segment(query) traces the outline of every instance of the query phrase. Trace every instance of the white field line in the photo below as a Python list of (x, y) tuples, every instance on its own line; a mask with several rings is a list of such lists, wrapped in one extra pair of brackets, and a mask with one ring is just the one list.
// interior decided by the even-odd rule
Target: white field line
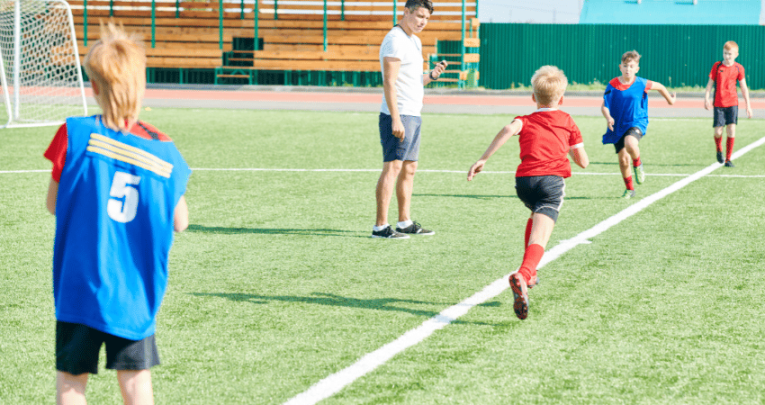
[[(344, 369), (321, 380), (305, 391), (287, 401), (284, 405), (313, 405), (335, 394), (361, 377), (377, 368), (399, 353), (420, 342), (465, 314), (473, 307), (481, 304), (497, 296), (508, 288), (509, 273), (469, 298), (443, 311), (395, 340), (364, 356), (355, 363)], [(655, 202), (677, 191), (721, 167), (720, 163), (715, 163), (702, 170), (678, 181), (668, 187), (642, 199), (616, 214), (568, 240), (563, 241), (545, 253), (538, 269), (555, 260), (578, 245), (591, 243), (589, 240), (641, 211)], [(765, 143), (765, 136), (757, 141), (744, 147), (732, 156), (736, 158)]]
[[(238, 172), (380, 172), (382, 169), (318, 169), (264, 168), (192, 168), (193, 171), (215, 171)], [(50, 169), (46, 170), (12, 170), (4, 171), (0, 170), (0, 174), (50, 173)], [(462, 174), (466, 175), (468, 171), (449, 170), (421, 169), (416, 172), (421, 173), (447, 173)], [(678, 173), (645, 173), (649, 177), (687, 177), (692, 174)], [(617, 176), (621, 174), (617, 172), (606, 173), (590, 172), (573, 172), (573, 175), (594, 176)], [(711, 175), (708, 177), (754, 178), (765, 178), (765, 175), (730, 175), (721, 174), (719, 175)], [(515, 171), (482, 171), (481, 174), (515, 174)]]

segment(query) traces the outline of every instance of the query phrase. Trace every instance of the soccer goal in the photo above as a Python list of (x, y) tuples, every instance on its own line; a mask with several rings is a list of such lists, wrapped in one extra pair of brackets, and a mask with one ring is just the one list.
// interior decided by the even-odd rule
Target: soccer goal
[(61, 124), (67, 116), (88, 115), (72, 14), (69, 6), (64, 0), (0, 0), (0, 79), (2, 83), (2, 100), (5, 108), (0, 108), (0, 128), (41, 126)]

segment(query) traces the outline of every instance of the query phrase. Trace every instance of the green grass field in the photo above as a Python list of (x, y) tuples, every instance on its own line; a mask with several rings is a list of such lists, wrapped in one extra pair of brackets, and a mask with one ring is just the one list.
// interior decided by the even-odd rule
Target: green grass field
[[(412, 207), (413, 217), (438, 234), (401, 241), (369, 239), (375, 211), (374, 188), (382, 164), (376, 113), (345, 113), (154, 109), (141, 116), (172, 136), (194, 171), (187, 191), (191, 226), (176, 238), (170, 260), (170, 285), (158, 319), (157, 337), (162, 364), (152, 370), (157, 404), (280, 404), (485, 287), (520, 265), (527, 210), (515, 195), (513, 173), (484, 173), (468, 184), (465, 173), (511, 116), (426, 115)], [(540, 269), (541, 285), (531, 291), (530, 318), (520, 322), (513, 313), (510, 290), (492, 299), (322, 402), (328, 404), (601, 404), (741, 404), (765, 402), (765, 257), (763, 232), (765, 208), (765, 146), (736, 159), (734, 169), (721, 168), (659, 201)], [(50, 270), (55, 220), (44, 208), (49, 173), (0, 173), (0, 404), (54, 404), (54, 316)], [(567, 198), (548, 249), (638, 202), (617, 200), (624, 188), (612, 146), (600, 145), (604, 119), (577, 117), (592, 164), (567, 180)], [(637, 188), (639, 198), (648, 196), (715, 162), (710, 119), (653, 119), (641, 146), (648, 181)], [(3, 130), (0, 134), (0, 171), (50, 169), (42, 155), (56, 128)], [(115, 372), (103, 370), (90, 379), (87, 396), (92, 404), (121, 403)], [(519, 162), (517, 140), (512, 140), (488, 162), (486, 171), (514, 171)], [(757, 141), (765, 132), (765, 121), (741, 120), (735, 149)], [(366, 171), (213, 171), (221, 169), (370, 169)], [(395, 220), (395, 198), (389, 219)]]

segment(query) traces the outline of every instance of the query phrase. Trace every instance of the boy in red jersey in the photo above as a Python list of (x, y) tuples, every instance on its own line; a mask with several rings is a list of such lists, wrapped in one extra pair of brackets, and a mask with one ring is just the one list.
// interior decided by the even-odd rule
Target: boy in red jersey
[(647, 94), (649, 90), (657, 90), (665, 98), (669, 105), (673, 105), (677, 95), (669, 93), (663, 85), (638, 76), (640, 55), (634, 50), (622, 54), (621, 63), (619, 67), (622, 75), (611, 80), (605, 90), (601, 111), (607, 122), (607, 130), (602, 139), (603, 144), (614, 144), (626, 189), (621, 198), (633, 198), (636, 194), (634, 188), (632, 175), (630, 167), (634, 170), (635, 180), (638, 184), (642, 184), (645, 178), (638, 142), (646, 135), (648, 120), (647, 110), (648, 106)]
[(532, 77), (533, 93), (532, 98), (539, 108), (530, 115), (517, 117), (500, 131), (480, 159), (469, 170), (468, 181), (482, 171), (487, 160), (512, 136), (519, 135), (521, 163), (516, 173), (516, 185), (517, 195), (532, 212), (527, 222), (525, 234), (525, 254), (520, 268), (510, 275), (509, 280), (514, 297), (514, 310), (519, 319), (527, 319), (529, 299), (526, 291), (538, 283), (536, 269), (542, 258), (563, 202), (565, 186), (564, 179), (571, 176), (571, 169), (567, 154), (571, 156), (576, 164), (584, 169), (590, 162), (584, 148), (581, 132), (568, 114), (559, 110), (567, 84), (567, 78), (561, 70), (553, 66), (542, 66)]
[[(747, 118), (753, 118), (748, 89), (746, 84), (744, 67), (734, 61), (738, 55), (738, 45), (733, 41), (729, 41), (724, 44), (723, 60), (715, 63), (710, 73), (705, 95), (704, 108), (710, 110), (710, 96), (713, 86), (715, 90), (714, 105), (714, 122), (713, 122), (717, 161), (727, 167), (734, 167), (731, 157), (735, 139), (735, 133), (738, 115), (738, 99), (736, 87), (736, 81), (740, 83), (742, 94), (746, 103)], [(725, 159), (723, 159), (722, 148), (722, 140), (723, 126), (727, 130), (726, 153)]]

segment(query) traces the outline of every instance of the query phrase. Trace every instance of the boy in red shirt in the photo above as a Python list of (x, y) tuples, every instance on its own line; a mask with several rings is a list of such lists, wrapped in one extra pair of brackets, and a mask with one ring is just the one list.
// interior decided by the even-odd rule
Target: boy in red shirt
[[(738, 115), (738, 99), (736, 87), (736, 81), (740, 83), (742, 94), (746, 103), (747, 118), (752, 118), (752, 112), (748, 90), (745, 79), (745, 71), (743, 66), (735, 61), (738, 54), (738, 44), (732, 40), (724, 43), (723, 60), (715, 63), (710, 73), (705, 95), (704, 108), (710, 110), (710, 93), (714, 85), (715, 92), (714, 105), (714, 137), (717, 151), (716, 156), (719, 163), (723, 163), (727, 167), (734, 167), (731, 157), (735, 139), (735, 132)], [(722, 151), (722, 140), (723, 126), (727, 129), (726, 155), (724, 161)]]
[(584, 148), (581, 133), (571, 117), (565, 112), (558, 110), (563, 101), (563, 95), (567, 86), (567, 78), (561, 70), (553, 66), (543, 66), (535, 72), (532, 78), (533, 91), (532, 98), (539, 108), (530, 115), (517, 117), (500, 131), (480, 159), (469, 170), (468, 181), (482, 171), (487, 160), (512, 136), (519, 135), (521, 163), (516, 173), (516, 185), (517, 195), (532, 212), (527, 222), (525, 234), (525, 253), (521, 267), (510, 275), (509, 280), (514, 296), (514, 310), (519, 319), (525, 319), (528, 314), (528, 299), (527, 290), (538, 283), (536, 269), (543, 255), (563, 202), (565, 186), (564, 179), (571, 176), (571, 168), (567, 155), (571, 156), (576, 164), (584, 169), (590, 162)]

